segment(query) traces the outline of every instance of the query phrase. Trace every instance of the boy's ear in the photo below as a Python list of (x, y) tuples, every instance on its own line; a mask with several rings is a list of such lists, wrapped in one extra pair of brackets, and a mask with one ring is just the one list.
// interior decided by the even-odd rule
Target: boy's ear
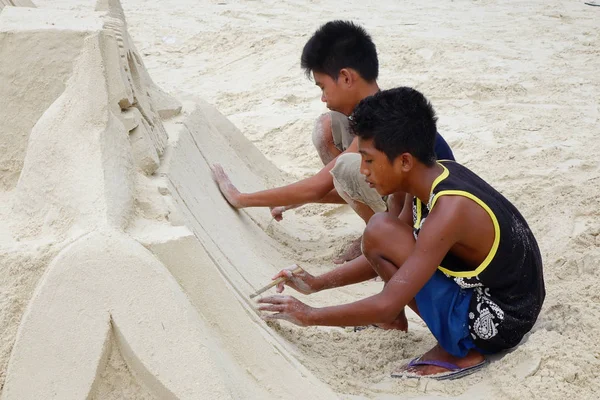
[(348, 87), (352, 86), (356, 80), (356, 77), (352, 70), (351, 70), (347, 68), (340, 69), (338, 81)]
[(409, 153), (401, 153), (403, 154), (399, 155), (397, 159), (403, 172), (407, 172), (411, 170), (413, 168), (414, 164), (415, 161), (413, 156)]
[(395, 173), (398, 173), (405, 172), (405, 167), (406, 161), (403, 156), (405, 154), (400, 154), (402, 155), (399, 155), (391, 162), (390, 163)]

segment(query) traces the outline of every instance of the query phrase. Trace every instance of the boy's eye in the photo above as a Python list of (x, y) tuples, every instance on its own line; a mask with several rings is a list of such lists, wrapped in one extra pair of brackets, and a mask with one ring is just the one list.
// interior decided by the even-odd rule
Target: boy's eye
[(365, 163), (370, 164), (371, 164), (373, 160), (365, 160)]

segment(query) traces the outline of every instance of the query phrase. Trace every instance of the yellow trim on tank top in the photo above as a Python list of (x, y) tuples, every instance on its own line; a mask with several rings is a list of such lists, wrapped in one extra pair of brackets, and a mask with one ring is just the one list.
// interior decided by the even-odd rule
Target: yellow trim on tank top
[[(437, 164), (443, 168), (443, 172), (435, 179), (430, 190), (430, 200), (434, 189), (442, 180), (446, 179), (449, 175), (449, 171), (445, 166), (438, 162)], [(419, 229), (421, 221), (422, 213), (422, 202), (417, 196), (416, 201), (417, 215), (413, 226), (415, 229)]]
[(457, 277), (467, 278), (475, 276), (481, 273), (491, 262), (495, 256), (500, 242), (500, 227), (497, 219), (495, 215), (488, 205), (484, 203), (481, 199), (468, 192), (459, 190), (446, 190), (444, 191), (438, 192), (433, 200), (430, 210), (430, 212), (439, 197), (446, 195), (456, 195), (466, 197), (474, 201), (482, 207), (489, 215), (493, 222), (495, 235), (494, 241), (489, 253), (482, 263), (473, 271), (451, 271), (438, 265), (438, 269), (450, 276)]
[(416, 199), (416, 216), (414, 226), (415, 229), (419, 229), (420, 221), (421, 223), (422, 211), (422, 203), (417, 197)]
[(430, 194), (429, 201), (431, 201), (431, 196), (435, 188), (442, 180), (446, 179), (449, 175), (449, 170), (442, 164), (438, 162), (436, 163), (443, 168), (443, 172), (433, 181), (430, 191)]

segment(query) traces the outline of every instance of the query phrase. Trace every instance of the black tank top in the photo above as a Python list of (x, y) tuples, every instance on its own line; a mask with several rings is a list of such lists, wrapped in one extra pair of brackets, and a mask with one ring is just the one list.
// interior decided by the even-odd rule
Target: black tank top
[(416, 240), (423, 223), (440, 197), (450, 195), (467, 197), (481, 206), (489, 215), (494, 225), (495, 237), (491, 250), (485, 260), (476, 269), (469, 266), (449, 251), (438, 268), (449, 277), (454, 279), (461, 288), (474, 290), (469, 310), (469, 330), (476, 345), (482, 350), (494, 352), (515, 346), (532, 327), (538, 317), (545, 295), (541, 255), (535, 238), (524, 218), (510, 202), (482, 179), (464, 166), (452, 161), (438, 161), (445, 171), (433, 182), (429, 203), (425, 206), (416, 196), (413, 205), (413, 231)]

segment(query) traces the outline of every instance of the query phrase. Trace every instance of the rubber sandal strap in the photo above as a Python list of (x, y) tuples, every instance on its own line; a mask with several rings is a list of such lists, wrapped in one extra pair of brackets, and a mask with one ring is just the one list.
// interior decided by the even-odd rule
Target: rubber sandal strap
[(462, 369), (454, 364), (442, 361), (434, 360), (422, 360), (418, 358), (411, 361), (408, 365), (408, 367), (425, 366), (435, 366), (446, 369), (450, 371), (457, 371)]

